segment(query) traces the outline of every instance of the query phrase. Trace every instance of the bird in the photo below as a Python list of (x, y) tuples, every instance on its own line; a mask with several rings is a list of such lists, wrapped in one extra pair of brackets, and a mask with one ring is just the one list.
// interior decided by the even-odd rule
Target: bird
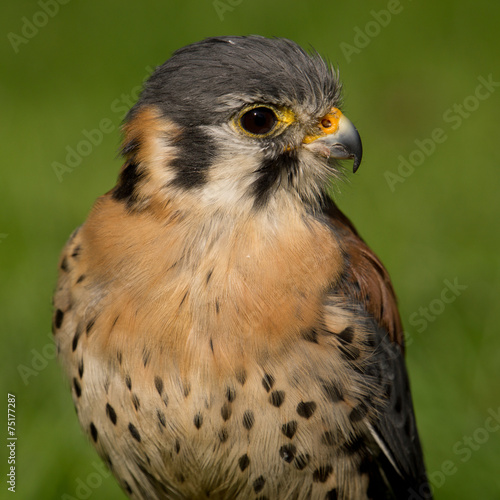
[(359, 132), (343, 112), (342, 86), (337, 68), (313, 50), (305, 50), (291, 40), (253, 35), (211, 37), (179, 49), (152, 73), (123, 123), (122, 164), (116, 185), (96, 201), (86, 221), (71, 235), (61, 254), (54, 300), (53, 331), (63, 369), (69, 382), (80, 425), (126, 495), (134, 499), (352, 499), (431, 498), (406, 369), (403, 330), (393, 286), (385, 267), (334, 202), (336, 188), (347, 176), (346, 161), (357, 171), (363, 155)]

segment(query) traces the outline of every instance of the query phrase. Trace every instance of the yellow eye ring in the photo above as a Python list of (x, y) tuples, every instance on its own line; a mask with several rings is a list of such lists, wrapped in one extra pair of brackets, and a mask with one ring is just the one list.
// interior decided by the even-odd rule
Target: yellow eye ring
[(286, 108), (280, 109), (268, 104), (263, 104), (259, 103), (244, 107), (234, 120), (239, 130), (252, 137), (261, 138), (267, 137), (278, 132), (295, 120), (295, 116), (293, 112)]

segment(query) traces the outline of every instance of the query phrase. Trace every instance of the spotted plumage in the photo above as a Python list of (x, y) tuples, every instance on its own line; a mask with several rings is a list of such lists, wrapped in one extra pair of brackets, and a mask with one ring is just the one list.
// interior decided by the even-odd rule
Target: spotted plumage
[(393, 290), (386, 271), (330, 197), (330, 181), (342, 175), (337, 159), (353, 158), (356, 170), (361, 159), (361, 144), (355, 129), (339, 110), (341, 87), (336, 73), (317, 54), (309, 55), (289, 40), (254, 37), (211, 38), (180, 50), (153, 74), (124, 123), (123, 166), (116, 186), (97, 201), (86, 222), (72, 234), (61, 256), (53, 326), (62, 364), (70, 380), (80, 424), (129, 497), (137, 499), (343, 499), (398, 498), (426, 481), (403, 356), (402, 329)]

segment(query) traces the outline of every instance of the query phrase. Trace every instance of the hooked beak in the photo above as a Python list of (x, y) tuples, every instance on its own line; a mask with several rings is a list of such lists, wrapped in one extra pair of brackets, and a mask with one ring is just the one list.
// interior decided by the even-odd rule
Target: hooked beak
[(330, 112), (322, 118), (319, 124), (320, 131), (315, 135), (307, 135), (303, 140), (303, 144), (305, 148), (311, 151), (322, 155), (328, 158), (330, 157), (338, 159), (354, 159), (353, 172), (356, 172), (361, 162), (362, 156), (362, 143), (358, 131), (349, 119), (337, 108), (332, 108)]

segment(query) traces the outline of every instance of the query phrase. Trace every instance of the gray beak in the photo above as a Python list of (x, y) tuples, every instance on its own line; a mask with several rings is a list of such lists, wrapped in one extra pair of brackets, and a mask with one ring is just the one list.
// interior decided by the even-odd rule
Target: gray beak
[(350, 120), (337, 109), (333, 108), (334, 113), (329, 114), (325, 117), (332, 125), (333, 132), (329, 132), (330, 128), (322, 128), (324, 134), (317, 136), (307, 136), (304, 140), (304, 147), (314, 152), (321, 154), (326, 157), (330, 157), (338, 159), (354, 159), (353, 172), (355, 173), (359, 167), (362, 159), (362, 145), (360, 136), (356, 128)]

